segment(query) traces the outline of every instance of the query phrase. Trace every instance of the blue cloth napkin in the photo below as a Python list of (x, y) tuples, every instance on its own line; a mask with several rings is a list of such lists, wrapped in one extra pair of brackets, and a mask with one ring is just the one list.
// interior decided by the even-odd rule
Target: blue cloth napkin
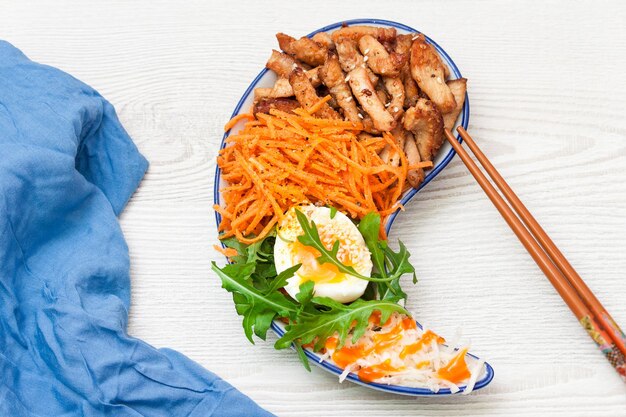
[(0, 41), (0, 417), (40, 416), (248, 416), (272, 416), (227, 383), (175, 351), (155, 348), (126, 334), (130, 298), (129, 253), (116, 217), (137, 187), (148, 166), (119, 122), (112, 106), (93, 89), (59, 70), (32, 62), (10, 44)]

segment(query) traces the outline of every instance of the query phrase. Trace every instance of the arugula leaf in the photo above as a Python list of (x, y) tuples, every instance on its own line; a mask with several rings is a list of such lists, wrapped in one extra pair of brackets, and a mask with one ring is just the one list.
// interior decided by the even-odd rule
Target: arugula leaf
[(296, 209), (296, 213), (297, 219), (305, 234), (298, 236), (298, 240), (304, 245), (315, 248), (321, 254), (316, 260), (321, 264), (330, 263), (336, 266), (339, 271), (367, 281), (381, 282), (390, 281), (394, 277), (370, 277), (359, 274), (353, 267), (344, 265), (337, 257), (338, 250), (340, 245), (339, 241), (335, 241), (331, 250), (328, 250), (322, 242), (316, 225), (314, 221), (309, 222), (306, 216), (300, 211)]
[(297, 300), (302, 306), (306, 306), (311, 300), (314, 296), (314, 288), (315, 282), (309, 280), (302, 283), (299, 287), (299, 291), (296, 295)]
[[(250, 276), (255, 264), (230, 264), (220, 269), (215, 262), (212, 262), (212, 270), (222, 279), (222, 287), (232, 293), (238, 315), (243, 315), (243, 324), (244, 332), (249, 341), (254, 344), (252, 333), (264, 340), (272, 321), (276, 316), (294, 319), (300, 314), (299, 307), (295, 302), (289, 299), (280, 292), (276, 291), (265, 294), (251, 284)], [(293, 275), (293, 271), (289, 272)]]
[(233, 263), (247, 263), (248, 258), (248, 254), (247, 250), (248, 246), (240, 242), (234, 237), (229, 237), (231, 238), (222, 239), (221, 243), (225, 245), (226, 247), (234, 249), (238, 252), (238, 255), (230, 258)]
[(240, 254), (232, 258), (233, 263), (251, 263), (259, 261), (264, 262), (271, 262), (273, 265), (273, 247), (276, 234), (275, 230), (272, 230), (264, 239), (249, 245), (240, 242), (234, 237), (223, 239), (222, 243), (228, 247), (236, 250)]
[(372, 256), (372, 260), (376, 270), (375, 275), (379, 275), (385, 278), (392, 278), (388, 281), (384, 282), (377, 282), (378, 299), (398, 302), (402, 299), (406, 300), (407, 296), (400, 286), (400, 279), (402, 275), (409, 273), (413, 273), (413, 283), (417, 282), (414, 268), (409, 261), (410, 254), (402, 242), (399, 241), (400, 251), (396, 253), (388, 246), (387, 242), (383, 240), (379, 240), (380, 220), (380, 216), (376, 213), (370, 213), (363, 217), (358, 226), (359, 230), (363, 236)]
[(386, 276), (385, 261), (385, 256), (384, 252), (379, 245), (380, 217), (377, 213), (371, 212), (364, 216), (359, 223), (358, 228), (359, 232), (361, 233), (371, 254), (373, 264), (380, 273)]
[(359, 299), (346, 306), (327, 297), (315, 297), (310, 301), (324, 308), (318, 314), (298, 317), (296, 321), (286, 326), (287, 331), (275, 344), (276, 349), (282, 349), (288, 347), (295, 341), (305, 344), (315, 341), (314, 350), (318, 351), (323, 347), (327, 339), (338, 334), (338, 346), (342, 346), (350, 332), (352, 335), (352, 341), (356, 342), (364, 333), (368, 325), (370, 317), (374, 311), (381, 311), (381, 322), (385, 322), (393, 312), (410, 315), (405, 309), (396, 303), (388, 301), (374, 300), (367, 301)]
[(307, 358), (301, 343), (297, 341), (296, 340), (293, 344), (296, 351), (298, 355), (300, 360), (304, 366), (307, 371), (311, 372), (311, 368), (309, 363), (308, 358)]
[(234, 238), (229, 238), (222, 241), (226, 246), (237, 250), (238, 255), (230, 259), (235, 264), (254, 264), (255, 266), (250, 275), (251, 281), (254, 287), (266, 292), (280, 288), (285, 284), (278, 286), (279, 283), (273, 283), (277, 276), (273, 255), (273, 248), (275, 240), (275, 232), (272, 231), (262, 240), (249, 245), (241, 243)]
[(301, 266), (301, 264), (297, 264), (283, 271), (279, 274), (273, 278), (268, 288), (263, 292), (266, 294), (277, 291), (282, 288), (286, 285), (289, 278), (293, 277), (295, 273)]

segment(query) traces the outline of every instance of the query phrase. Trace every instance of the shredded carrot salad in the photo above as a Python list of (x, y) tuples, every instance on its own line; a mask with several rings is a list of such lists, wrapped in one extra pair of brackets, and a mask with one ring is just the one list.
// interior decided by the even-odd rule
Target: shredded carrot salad
[[(219, 228), (222, 238), (234, 236), (243, 243), (253, 243), (265, 237), (289, 208), (295, 205), (309, 203), (331, 206), (358, 220), (370, 212), (378, 212), (383, 219), (400, 207), (399, 200), (407, 186), (406, 179), (408, 170), (416, 167), (409, 166), (404, 153), (399, 147), (391, 134), (360, 140), (357, 135), (363, 130), (362, 124), (336, 120), (315, 118), (311, 114), (330, 98), (326, 96), (307, 110), (300, 108), (288, 113), (275, 109), (270, 110), (270, 114), (241, 114), (227, 123), (225, 130), (231, 129), (239, 120), (248, 119), (243, 129), (227, 138), (225, 147), (219, 152), (218, 163), (222, 177), (228, 185), (220, 189), (224, 204), (213, 208), (223, 216)], [(377, 154), (388, 144), (400, 157), (399, 167), (386, 164)], [(423, 167), (431, 166), (429, 161)]]

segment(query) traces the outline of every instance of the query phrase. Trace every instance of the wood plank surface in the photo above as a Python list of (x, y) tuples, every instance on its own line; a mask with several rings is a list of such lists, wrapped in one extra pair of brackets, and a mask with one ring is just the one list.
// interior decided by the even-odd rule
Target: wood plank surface
[(274, 336), (253, 346), (246, 341), (230, 298), (210, 270), (210, 260), (224, 261), (212, 248), (216, 238), (212, 201), (215, 160), (225, 122), (251, 79), (259, 72), (275, 43), (274, 32), (281, 31), (298, 36), (335, 21), (361, 17), (377, 17), (398, 21), (422, 30), (447, 50), (469, 82), (471, 114), (469, 131), (618, 322), (626, 327), (626, 130), (623, 125), (626, 106), (626, 83), (622, 74), (626, 63), (626, 4), (622, 1), (374, 1), (346, 2), (208, 1), (12, 1), (0, 0), (0, 35), (35, 60), (59, 67), (98, 89), (116, 106), (121, 120), (152, 166), (121, 219), (132, 257), (132, 306), (129, 332), (156, 346), (176, 348), (221, 376), (278, 416), (548, 416), (626, 416), (626, 389), (457, 158), (413, 200), (395, 224), (390, 238), (403, 240), (413, 254), (420, 281), (414, 288), (407, 282), (409, 306), (419, 320), (449, 337), (462, 328), (463, 339), (471, 342), (473, 352), (489, 360), (497, 373), (490, 387), (468, 396), (440, 399), (414, 399), (379, 393), (347, 383), (339, 384), (333, 376), (317, 368), (307, 374), (292, 352), (273, 350)]

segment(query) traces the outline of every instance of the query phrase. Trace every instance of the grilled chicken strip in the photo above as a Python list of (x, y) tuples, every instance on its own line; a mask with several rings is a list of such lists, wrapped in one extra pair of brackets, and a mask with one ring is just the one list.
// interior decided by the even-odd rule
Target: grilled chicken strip
[(323, 64), (325, 60), (327, 52), (327, 48), (307, 37), (303, 37), (297, 40), (290, 36), (283, 33), (278, 33), (276, 36), (280, 47), (284, 52), (309, 65), (314, 66), (318, 66)]
[(387, 144), (378, 154), (378, 155), (385, 164), (390, 165), (395, 167), (399, 165), (400, 157), (396, 151), (391, 146)]
[(345, 75), (341, 68), (337, 54), (333, 52), (329, 52), (325, 64), (321, 67), (320, 76), (323, 82), (328, 88), (331, 94), (335, 99), (338, 105), (342, 108), (346, 119), (355, 123), (362, 121), (358, 116), (359, 112), (356, 104), (353, 98), (351, 90), (345, 79)]
[(389, 28), (366, 26), (347, 26), (333, 32), (332, 38), (336, 43), (341, 38), (346, 38), (357, 41), (363, 36), (368, 35), (375, 37), (381, 42), (392, 41), (396, 38), (396, 32), (395, 28)]
[(380, 131), (391, 131), (395, 125), (395, 121), (392, 115), (385, 109), (384, 105), (379, 99), (364, 67), (357, 67), (348, 74), (349, 78), (349, 84), (355, 97), (363, 108), (371, 117), (375, 128)]
[[(303, 70), (304, 69), (298, 67), (293, 70), (289, 76), (289, 80), (297, 100), (303, 108), (308, 109), (320, 100), (313, 86)], [(325, 102), (315, 114), (318, 117), (331, 119), (338, 119), (339, 115)]]
[(280, 77), (288, 78), (291, 71), (295, 68), (300, 67), (292, 57), (284, 53), (279, 52), (275, 50), (272, 50), (272, 53), (266, 64), (266, 68), (267, 68), (273, 71)]
[(412, 43), (412, 39), (411, 35), (399, 35), (394, 46), (393, 50), (396, 56), (396, 60), (400, 71), (401, 72), (403, 68), (409, 64), (410, 58), (410, 54)]
[(375, 85), (376, 91), (376, 93), (380, 101), (387, 107), (390, 99), (384, 86), (384, 83), (380, 82)]
[(373, 72), (380, 75), (393, 77), (398, 75), (401, 66), (404, 62), (402, 57), (394, 52), (388, 53), (384, 46), (375, 38), (369, 35), (365, 35), (359, 39), (358, 44), (360, 51), (364, 56), (368, 66), (370, 67)]
[(399, 54), (410, 56), (410, 52), (413, 41), (413, 35), (409, 34), (402, 34), (397, 36), (394, 50)]
[[(413, 134), (409, 132), (406, 132), (404, 147), (404, 150), (409, 166), (413, 166), (418, 164), (421, 160), (417, 146)], [(413, 188), (418, 188), (423, 181), (425, 176), (423, 169), (419, 168), (410, 169), (407, 174), (407, 180)]]
[(445, 66), (433, 46), (426, 42), (424, 37), (421, 33), (413, 43), (411, 50), (410, 64), (411, 68), (411, 74), (421, 90), (426, 93), (443, 114), (451, 111), (455, 108), (456, 104), (454, 97), (448, 86), (445, 82)]
[(268, 98), (285, 98), (293, 96), (293, 90), (287, 78), (278, 78), (272, 88), (255, 88), (254, 93), (255, 99)]
[[(289, 82), (288, 78), (278, 78), (272, 88), (264, 88), (260, 87), (254, 89), (255, 98), (279, 98), (290, 97), (294, 95), (293, 90)], [(310, 70), (305, 71), (305, 73), (314, 87), (321, 85), (321, 80), (319, 76), (319, 69), (322, 67), (317, 67)]]
[(372, 84), (375, 85), (378, 81), (378, 77), (365, 65), (364, 58), (358, 50), (356, 42), (350, 39), (345, 38), (341, 38), (336, 41), (336, 47), (339, 59), (339, 61), (344, 72), (348, 73), (358, 67), (366, 67), (368, 75)]
[(463, 107), (465, 101), (466, 91), (466, 87), (467, 79), (461, 78), (462, 79), (451, 80), (447, 82), (447, 83), (455, 98), (456, 103), (456, 107), (450, 112), (443, 115), (443, 119), (445, 128), (449, 130), (452, 130), (461, 111)]
[(410, 107), (414, 106), (419, 98), (419, 89), (417, 84), (413, 78), (411, 74), (409, 63), (405, 65), (401, 71), (401, 80), (402, 78), (405, 94), (405, 98), (404, 107)]
[(419, 90), (417, 85), (411, 75), (409, 59), (410, 57), (411, 47), (413, 42), (412, 35), (408, 34), (406, 35), (398, 35), (396, 39), (395, 52), (403, 57), (404, 63), (400, 70), (400, 78), (403, 84), (404, 100), (404, 107), (410, 107), (415, 105), (419, 97)]
[(440, 147), (443, 141), (443, 118), (440, 112), (432, 101), (420, 97), (415, 106), (406, 110), (403, 120), (403, 125), (405, 129), (411, 131), (414, 135), (415, 141), (417, 145), (421, 160), (426, 161), (431, 160)]
[(286, 98), (264, 98), (259, 100), (254, 104), (253, 109), (253, 114), (262, 113), (269, 114), (271, 109), (277, 109), (286, 112), (290, 113), (295, 109), (301, 107), (297, 100)]
[[(275, 82), (278, 83), (281, 78), (287, 79), (294, 68), (301, 67), (292, 57), (284, 53), (279, 52), (272, 49), (272, 53), (266, 64), (266, 68), (267, 68), (275, 72), (280, 79)], [(310, 81), (314, 87), (320, 86), (321, 82), (319, 75), (320, 66), (305, 71)], [(278, 88), (284, 87), (282, 84)]]
[(320, 79), (320, 74), (321, 66), (319, 66), (305, 71), (306, 74), (310, 81), (313, 85), (315, 87), (317, 87), (322, 84), (321, 77)]
[(391, 99), (387, 108), (387, 110), (391, 113), (395, 120), (399, 120), (404, 113), (403, 106), (404, 106), (405, 96), (404, 86), (400, 77), (383, 77), (383, 81), (385, 88)]
[(335, 46), (333, 41), (330, 35), (326, 32), (319, 32), (314, 35), (311, 39), (329, 50), (334, 50)]

